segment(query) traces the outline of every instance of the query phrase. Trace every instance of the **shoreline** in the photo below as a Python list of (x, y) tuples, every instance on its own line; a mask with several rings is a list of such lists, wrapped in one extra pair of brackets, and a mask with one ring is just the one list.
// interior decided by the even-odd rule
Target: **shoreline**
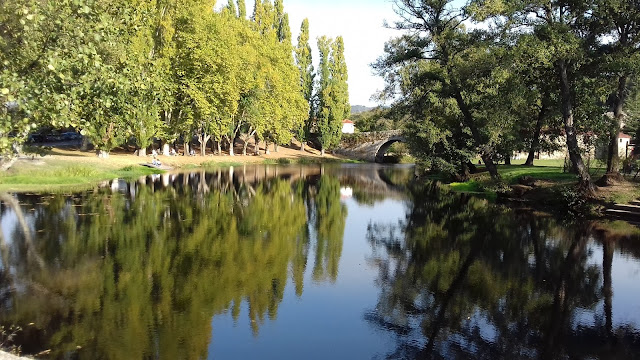
[(43, 192), (78, 191), (93, 188), (103, 181), (118, 178), (128, 179), (155, 174), (196, 169), (209, 169), (246, 164), (301, 164), (358, 162), (350, 159), (328, 154), (323, 157), (318, 150), (306, 148), (304, 153), (294, 147), (279, 146), (279, 152), (257, 155), (219, 155), (171, 156), (157, 155), (158, 160), (163, 164), (160, 168), (147, 166), (152, 162), (152, 156), (137, 156), (121, 149), (113, 151), (107, 159), (98, 158), (93, 151), (82, 151), (71, 148), (52, 148), (45, 156), (23, 156), (7, 171), (0, 175), (0, 192)]

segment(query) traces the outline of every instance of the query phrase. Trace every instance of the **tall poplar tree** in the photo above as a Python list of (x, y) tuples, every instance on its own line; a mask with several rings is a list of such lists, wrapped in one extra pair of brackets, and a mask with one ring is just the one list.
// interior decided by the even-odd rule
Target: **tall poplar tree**
[(237, 0), (238, 13), (238, 17), (242, 19), (245, 19), (247, 14), (246, 11), (246, 7), (245, 0)]
[(229, 0), (226, 8), (229, 12), (230, 14), (234, 16), (238, 16), (238, 13), (235, 4), (233, 0)]
[(318, 40), (318, 47), (320, 55), (319, 74), (319, 90), (317, 96), (318, 109), (317, 114), (317, 129), (321, 146), (321, 153), (324, 155), (325, 150), (338, 144), (341, 137), (341, 132), (342, 122), (350, 113), (348, 96), (347, 73), (346, 63), (344, 57), (344, 46), (342, 38), (338, 37), (335, 41), (322, 35)]
[(313, 115), (313, 100), (314, 70), (312, 62), (312, 56), (311, 47), (309, 43), (309, 22), (307, 18), (305, 18), (301, 25), (300, 33), (298, 37), (298, 43), (295, 52), (296, 61), (300, 74), (300, 82), (302, 89), (303, 96), (309, 105), (309, 111), (307, 119), (300, 128), (298, 132), (298, 138), (301, 143), (301, 151), (304, 152), (305, 142), (309, 139), (311, 122)]
[(340, 127), (343, 120), (347, 119), (350, 115), (350, 108), (348, 88), (348, 72), (346, 62), (344, 55), (344, 42), (342, 36), (338, 36), (332, 44), (331, 49), (330, 68), (331, 72), (332, 92), (333, 102), (332, 115), (335, 120), (340, 122)]
[(325, 36), (317, 38), (317, 45), (319, 53), (319, 71), (317, 100), (316, 126), (321, 148), (321, 154), (324, 155), (326, 149), (336, 141), (334, 139), (339, 136), (336, 126), (332, 126), (330, 119), (330, 110), (333, 105), (331, 94), (330, 54), (330, 48), (331, 40)]

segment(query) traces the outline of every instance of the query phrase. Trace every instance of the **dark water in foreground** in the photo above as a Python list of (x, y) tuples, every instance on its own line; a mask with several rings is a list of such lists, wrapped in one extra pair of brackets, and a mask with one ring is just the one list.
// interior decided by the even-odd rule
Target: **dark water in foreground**
[(0, 323), (5, 326), (1, 339), (4, 347), (20, 346), (23, 354), (43, 353), (45, 359), (399, 359), (404, 358), (619, 359), (640, 357), (640, 240), (626, 229), (605, 233), (592, 224), (569, 224), (544, 216), (495, 206), (482, 199), (448, 193), (433, 186), (407, 186), (413, 170), (369, 165), (317, 166), (253, 166), (206, 173), (155, 176), (130, 183), (115, 181), (93, 191), (67, 195), (21, 195), (2, 198), (1, 216)]

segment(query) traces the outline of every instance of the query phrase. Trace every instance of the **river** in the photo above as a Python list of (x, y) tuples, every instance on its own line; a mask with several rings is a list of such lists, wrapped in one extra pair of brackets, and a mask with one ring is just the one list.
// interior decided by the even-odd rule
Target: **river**
[(478, 197), (452, 193), (434, 184), (412, 184), (412, 167), (363, 164), (335, 165), (270, 165), (236, 167), (207, 172), (156, 175), (132, 181), (114, 180), (80, 193), (2, 195), (0, 254), (0, 305), (1, 343), (3, 348), (49, 359), (408, 359), (418, 358), (474, 359), (622, 359), (640, 356), (640, 230), (621, 223), (607, 224), (559, 219), (534, 211), (505, 208)]

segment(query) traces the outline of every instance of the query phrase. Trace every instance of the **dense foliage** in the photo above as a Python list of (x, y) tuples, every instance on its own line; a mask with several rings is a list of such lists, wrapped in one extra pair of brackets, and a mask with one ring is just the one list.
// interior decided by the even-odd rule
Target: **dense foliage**
[[(246, 143), (252, 136), (276, 144), (288, 144), (295, 134), (302, 142), (308, 139), (310, 130), (335, 133), (335, 128), (315, 127), (310, 122), (314, 117), (309, 105), (314, 103), (314, 78), (309, 39), (309, 22), (304, 20), (295, 59), (288, 18), (282, 0), (256, 2), (249, 20), (244, 1), (231, 1), (225, 6), (216, 6), (215, 0), (67, 0), (59, 1), (18, 0), (0, 2), (0, 156), (5, 164), (19, 153), (30, 132), (41, 127), (78, 129), (104, 157), (115, 147), (133, 140), (142, 155), (156, 138), (166, 144), (183, 139), (186, 153), (194, 136), (200, 144), (202, 155), (209, 141), (227, 145), (231, 154), (236, 137), (244, 136)], [(336, 40), (331, 64), (340, 67), (338, 81), (333, 92), (348, 100), (342, 42)], [(336, 106), (322, 102), (337, 116), (345, 116), (342, 99)]]
[(635, 0), (589, 0), (569, 2), (555, 1), (472, 0), (462, 7), (456, 7), (451, 0), (395, 0), (395, 9), (401, 19), (395, 25), (403, 34), (385, 44), (385, 53), (373, 66), (386, 79), (387, 87), (381, 96), (394, 100), (394, 107), (410, 117), (404, 128), (414, 153), (426, 167), (463, 175), (468, 172), (470, 161), (479, 154), (493, 178), (500, 178), (494, 163), (500, 159), (509, 158), (514, 151), (524, 151), (530, 154), (527, 164), (532, 165), (534, 153), (552, 144), (556, 135), (563, 137), (573, 169), (578, 175), (581, 188), (589, 194), (593, 189), (592, 181), (584, 163), (586, 137), (596, 136), (610, 143), (608, 151), (608, 173), (619, 172), (618, 137), (625, 121), (631, 121), (624, 108), (634, 97), (629, 95), (640, 68), (640, 3)]

